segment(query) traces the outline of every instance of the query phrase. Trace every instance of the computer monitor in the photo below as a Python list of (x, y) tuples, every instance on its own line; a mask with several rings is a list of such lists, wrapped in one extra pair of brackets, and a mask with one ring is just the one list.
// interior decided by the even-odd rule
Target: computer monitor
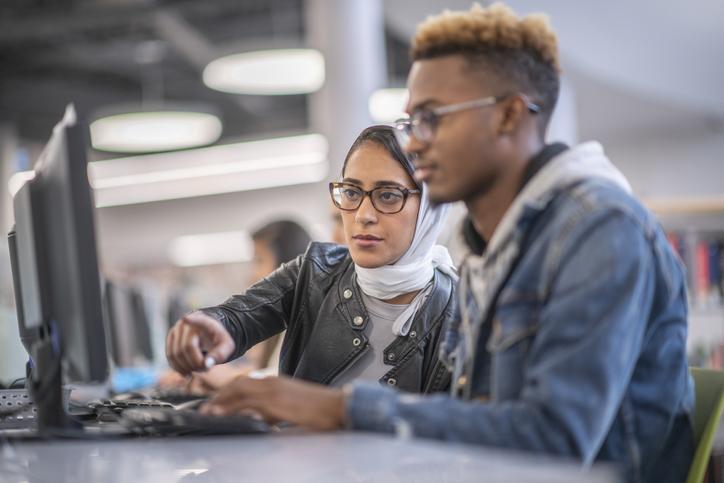
[(143, 363), (150, 364), (154, 362), (153, 337), (151, 326), (152, 323), (147, 304), (147, 300), (136, 287), (131, 289), (131, 302), (133, 314), (134, 328), (136, 336), (134, 343), (137, 350), (136, 357)]
[(154, 355), (152, 350), (150, 321), (143, 297), (137, 289), (111, 280), (105, 280), (104, 300), (108, 322), (107, 327), (110, 342), (109, 347), (112, 359), (117, 367), (140, 367), (152, 365)]
[(73, 425), (65, 413), (61, 384), (70, 382), (87, 384), (102, 383), (107, 379), (109, 370), (102, 310), (100, 279), (96, 251), (93, 199), (88, 180), (86, 154), (88, 143), (88, 130), (85, 124), (77, 120), (73, 107), (69, 106), (62, 121), (54, 129), (52, 135), (35, 165), (35, 176), (20, 189), (14, 198), (17, 266), (14, 276), (16, 286), (20, 286), (20, 303), (18, 307), (18, 316), (23, 326), (37, 328), (37, 337), (30, 341), (30, 352), (34, 367), (29, 389), (38, 409), (38, 428), (67, 427)]

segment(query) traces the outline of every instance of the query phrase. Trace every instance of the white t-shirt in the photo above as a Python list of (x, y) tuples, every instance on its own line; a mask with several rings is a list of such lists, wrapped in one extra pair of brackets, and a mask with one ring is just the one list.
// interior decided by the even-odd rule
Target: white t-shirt
[(354, 380), (378, 381), (393, 367), (384, 363), (384, 349), (391, 344), (396, 337), (392, 330), (392, 325), (399, 315), (407, 308), (409, 304), (391, 304), (384, 301), (367, 295), (361, 292), (363, 302), (369, 315), (369, 319), (363, 333), (368, 339), (369, 347), (365, 354), (335, 380), (332, 385), (338, 387)]

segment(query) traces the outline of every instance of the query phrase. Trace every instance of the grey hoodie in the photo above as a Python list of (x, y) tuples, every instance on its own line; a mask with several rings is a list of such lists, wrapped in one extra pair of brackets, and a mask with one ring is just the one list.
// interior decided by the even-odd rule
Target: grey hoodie
[[(459, 390), (457, 382), (462, 374), (469, 374), (475, 355), (478, 335), (493, 298), (499, 289), (519, 253), (521, 231), (516, 229), (528, 208), (541, 208), (548, 204), (559, 190), (583, 180), (597, 178), (612, 182), (628, 193), (632, 191), (628, 181), (606, 156), (600, 143), (591, 141), (579, 145), (565, 151), (552, 159), (526, 184), (505, 213), (497, 227), (483, 254), (479, 256), (468, 250), (463, 257), (458, 295), (462, 318), (459, 334), (456, 327), (451, 327), (446, 340), (441, 346), (441, 357), (453, 372), (452, 393), (456, 394)], [(461, 230), (458, 230), (456, 246), (465, 247)], [(474, 297), (475, 315), (470, 314), (468, 296)], [(462, 394), (466, 399), (470, 394)]]

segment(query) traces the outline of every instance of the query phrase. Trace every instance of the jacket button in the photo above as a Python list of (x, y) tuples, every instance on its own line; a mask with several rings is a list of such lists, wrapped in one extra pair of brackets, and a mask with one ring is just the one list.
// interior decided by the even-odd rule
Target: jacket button
[(390, 378), (387, 380), (387, 384), (391, 386), (395, 386), (397, 383), (396, 379), (394, 378)]
[(353, 324), (356, 326), (360, 326), (362, 325), (364, 321), (363, 317), (359, 316), (355, 316), (353, 319)]
[(346, 299), (350, 299), (352, 296), (352, 291), (349, 289), (345, 289), (343, 293), (343, 297)]
[(352, 342), (355, 347), (359, 346), (361, 343), (361, 339), (359, 338), (354, 338)]
[(391, 361), (394, 361), (396, 357), (394, 353), (390, 353), (387, 355), (387, 359)]
[(415, 339), (417, 335), (415, 330), (409, 332), (409, 337)]

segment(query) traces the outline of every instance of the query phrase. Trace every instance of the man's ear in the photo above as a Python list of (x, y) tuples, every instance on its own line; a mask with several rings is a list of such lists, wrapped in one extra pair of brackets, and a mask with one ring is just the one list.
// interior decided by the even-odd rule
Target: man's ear
[(503, 135), (513, 134), (518, 129), (524, 118), (527, 110), (525, 103), (520, 96), (512, 96), (509, 98), (501, 101), (502, 114), (501, 121), (499, 128), (499, 133)]

